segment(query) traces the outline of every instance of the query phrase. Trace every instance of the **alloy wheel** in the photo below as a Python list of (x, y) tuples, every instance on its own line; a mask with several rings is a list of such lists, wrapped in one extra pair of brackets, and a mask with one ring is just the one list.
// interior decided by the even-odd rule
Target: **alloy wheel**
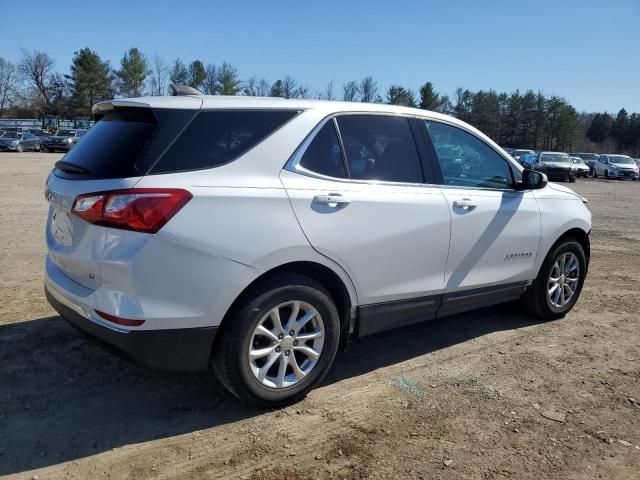
[(316, 366), (324, 345), (325, 333), (324, 324), (321, 316), (317, 310), (309, 303), (297, 300), (282, 303), (273, 308), (260, 319), (252, 335), (249, 350), (247, 354), (251, 372), (258, 381), (265, 386), (278, 389), (292, 386), (304, 379)]
[(580, 266), (577, 256), (571, 252), (566, 252), (559, 256), (556, 260), (551, 270), (548, 280), (548, 297), (552, 306), (559, 308), (563, 307), (569, 303), (574, 296), (577, 289), (580, 277)]

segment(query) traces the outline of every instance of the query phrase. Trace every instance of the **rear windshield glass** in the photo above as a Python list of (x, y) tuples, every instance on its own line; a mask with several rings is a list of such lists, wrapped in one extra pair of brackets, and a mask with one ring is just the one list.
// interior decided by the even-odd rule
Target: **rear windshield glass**
[(151, 174), (175, 172), (210, 168), (222, 165), (235, 159), (246, 152), (298, 113), (290, 110), (218, 110), (200, 112), (169, 150), (151, 170)]
[(87, 172), (81, 179), (97, 179), (131, 177), (142, 175), (146, 169), (139, 168), (138, 159), (152, 137), (157, 127), (157, 120), (150, 110), (144, 109), (130, 109), (107, 114), (68, 152), (62, 161), (81, 167)]

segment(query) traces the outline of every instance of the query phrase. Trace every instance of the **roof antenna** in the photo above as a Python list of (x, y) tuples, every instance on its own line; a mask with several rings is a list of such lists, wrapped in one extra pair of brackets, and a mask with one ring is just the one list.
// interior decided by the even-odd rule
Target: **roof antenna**
[(199, 95), (203, 95), (203, 93), (192, 87), (186, 85), (180, 84), (170, 84), (172, 95), (173, 96)]

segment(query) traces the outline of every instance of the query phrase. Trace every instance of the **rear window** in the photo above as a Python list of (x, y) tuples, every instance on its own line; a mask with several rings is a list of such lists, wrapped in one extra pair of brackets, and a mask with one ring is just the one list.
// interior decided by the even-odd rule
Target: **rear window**
[[(157, 110), (153, 112), (149, 109), (133, 108), (131, 109), (118, 109), (105, 115), (97, 121), (94, 127), (84, 135), (82, 141), (77, 143), (57, 165), (56, 175), (70, 179), (95, 179), (124, 178), (144, 175), (157, 158), (195, 113), (187, 110)], [(71, 164), (83, 168), (88, 173), (80, 174), (64, 170), (64, 164)]]
[(154, 174), (211, 168), (228, 163), (245, 153), (298, 113), (297, 111), (285, 110), (219, 110), (199, 112), (183, 133), (168, 151), (152, 169), (150, 173)]

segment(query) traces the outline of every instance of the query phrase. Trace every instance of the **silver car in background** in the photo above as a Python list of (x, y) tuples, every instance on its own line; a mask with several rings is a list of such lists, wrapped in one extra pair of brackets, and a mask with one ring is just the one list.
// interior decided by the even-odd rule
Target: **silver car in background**
[(596, 178), (600, 176), (607, 178), (613, 178), (624, 179), (629, 178), (635, 181), (639, 179), (639, 168), (635, 161), (630, 157), (626, 155), (612, 154), (602, 154), (596, 161), (594, 165), (594, 177)]
[(576, 176), (577, 178), (581, 177), (586, 178), (590, 175), (590, 168), (580, 157), (572, 156), (571, 155), (571, 159), (576, 169)]
[(42, 149), (46, 148), (48, 152), (63, 151), (68, 151), (72, 149), (88, 131), (85, 129), (60, 129), (52, 136), (46, 138), (42, 145)]

